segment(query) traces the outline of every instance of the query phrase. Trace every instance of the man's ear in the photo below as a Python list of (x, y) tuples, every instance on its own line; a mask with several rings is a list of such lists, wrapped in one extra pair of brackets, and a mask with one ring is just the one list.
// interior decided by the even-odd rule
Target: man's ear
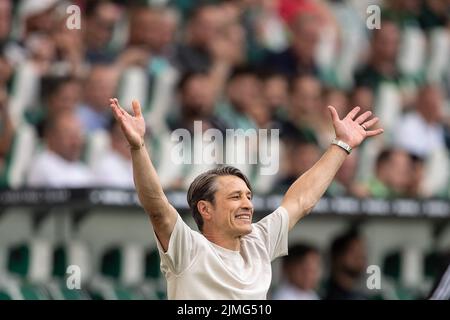
[(208, 220), (211, 219), (212, 207), (210, 202), (205, 200), (199, 200), (197, 204), (197, 208), (199, 212), (204, 220)]

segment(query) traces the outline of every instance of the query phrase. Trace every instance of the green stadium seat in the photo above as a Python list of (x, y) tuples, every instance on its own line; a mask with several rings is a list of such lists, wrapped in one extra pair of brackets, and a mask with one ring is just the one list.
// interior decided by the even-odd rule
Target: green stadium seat
[(145, 255), (145, 278), (146, 280), (143, 289), (146, 293), (146, 297), (149, 299), (166, 299), (166, 283), (160, 269), (160, 259), (159, 254), (156, 248), (154, 248), (147, 251)]
[(7, 293), (3, 291), (0, 290), (0, 300), (12, 300), (11, 296)]
[(137, 300), (146, 298), (139, 287), (143, 281), (144, 263), (143, 249), (138, 245), (131, 244), (113, 246), (105, 250), (101, 257), (100, 266), (100, 278), (95, 280), (90, 289), (94, 299), (115, 300)]
[[(51, 273), (54, 280), (52, 282), (49, 286), (54, 299), (61, 300), (79, 300), (92, 299), (86, 288), (90, 278), (90, 272), (91, 268), (90, 264), (88, 251), (86, 247), (83, 243), (76, 241), (72, 241), (69, 243), (61, 243), (55, 246), (53, 250), (53, 259), (52, 271)], [(66, 283), (68, 266), (74, 265), (79, 267), (81, 271), (81, 289), (69, 289)]]

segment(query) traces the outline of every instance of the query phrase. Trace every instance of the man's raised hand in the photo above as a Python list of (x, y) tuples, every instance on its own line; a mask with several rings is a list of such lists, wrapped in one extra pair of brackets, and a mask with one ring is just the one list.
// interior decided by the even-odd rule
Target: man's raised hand
[(139, 103), (136, 99), (132, 101), (132, 105), (134, 116), (131, 115), (121, 107), (119, 103), (117, 98), (113, 98), (109, 100), (112, 111), (115, 118), (119, 123), (124, 134), (130, 145), (131, 149), (139, 149), (144, 143), (145, 128), (145, 124), (144, 119), (141, 112), (141, 108)]
[(378, 135), (385, 131), (381, 128), (373, 130), (368, 130), (380, 120), (376, 117), (369, 119), (373, 113), (369, 111), (363, 113), (357, 117), (361, 107), (356, 107), (352, 110), (341, 120), (336, 110), (333, 106), (328, 106), (332, 118), (333, 124), (335, 130), (336, 138), (345, 142), (350, 145), (350, 147), (354, 148), (361, 144), (365, 138)]

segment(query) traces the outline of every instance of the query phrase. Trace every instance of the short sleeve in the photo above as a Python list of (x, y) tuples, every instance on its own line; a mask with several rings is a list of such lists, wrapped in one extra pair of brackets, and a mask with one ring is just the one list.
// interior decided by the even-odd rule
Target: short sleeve
[(285, 208), (280, 206), (275, 211), (259, 221), (252, 226), (254, 226), (254, 230), (257, 234), (263, 241), (267, 248), (270, 259), (273, 260), (278, 257), (282, 256), (287, 255), (288, 251), (288, 233), (289, 217), (287, 212)]
[(165, 252), (154, 231), (154, 236), (156, 240), (158, 250), (161, 260), (161, 269), (164, 274), (170, 271), (176, 275), (180, 274), (190, 266), (194, 259), (198, 251), (198, 241), (196, 241), (196, 234), (182, 219), (178, 214), (177, 220), (169, 240), (168, 250)]

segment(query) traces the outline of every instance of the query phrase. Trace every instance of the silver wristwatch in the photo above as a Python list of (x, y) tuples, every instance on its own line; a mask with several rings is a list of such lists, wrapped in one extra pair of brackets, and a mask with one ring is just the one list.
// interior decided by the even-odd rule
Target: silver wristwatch
[(334, 138), (331, 143), (336, 145), (340, 147), (346, 151), (349, 155), (351, 153), (352, 149), (348, 144), (341, 140), (336, 140), (338, 139)]

